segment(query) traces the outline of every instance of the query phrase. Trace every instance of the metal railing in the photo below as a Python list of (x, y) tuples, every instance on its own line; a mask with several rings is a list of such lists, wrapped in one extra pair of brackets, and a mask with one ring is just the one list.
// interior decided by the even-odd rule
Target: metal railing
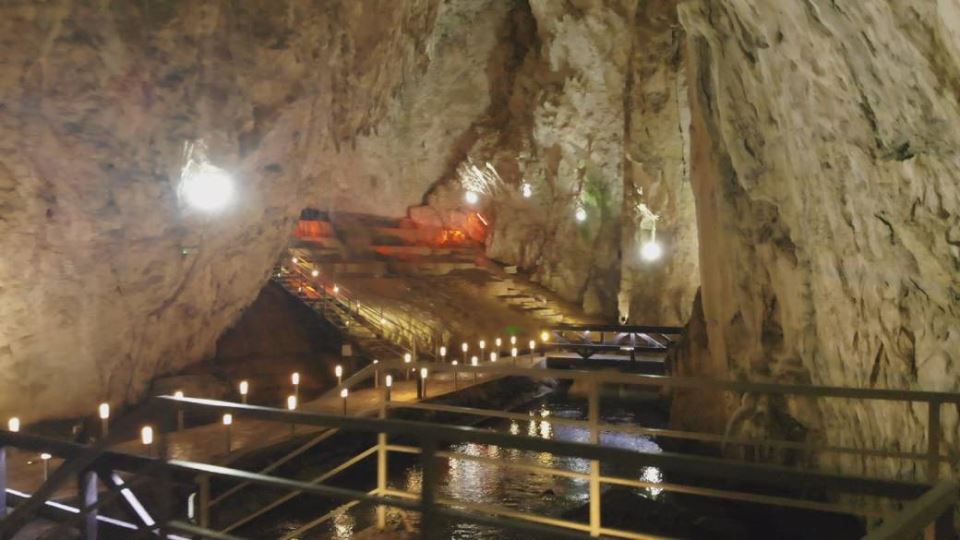
[[(336, 283), (327, 277), (320, 269), (319, 263), (315, 263), (298, 251), (295, 256), (297, 263), (292, 263), (291, 258), (286, 259), (287, 263), (280, 265), (275, 277), (282, 278), (284, 273), (295, 275), (303, 287), (313, 290), (320, 296), (317, 300), (327, 305), (333, 304), (362, 324), (370, 331), (379, 337), (394, 342), (401, 351), (407, 348), (432, 356), (446, 335), (444, 331), (421, 319), (409, 318), (398, 320), (388, 311), (361, 301), (346, 285)], [(317, 276), (312, 275), (314, 270), (318, 272)]]
[[(864, 456), (927, 460), (929, 486), (913, 482), (862, 477), (672, 453), (645, 453), (599, 445), (601, 433), (611, 431), (697, 438), (702, 434), (600, 423), (602, 385), (623, 384), (809, 396), (827, 398), (890, 400), (927, 403), (931, 410), (960, 402), (960, 395), (952, 393), (771, 384), (584, 371), (535, 369), (493, 365), (471, 367), (421, 363), (413, 367), (428, 367), (434, 375), (455, 370), (491, 375), (570, 379), (588, 383), (588, 419), (536, 418), (532, 420), (585, 427), (590, 433), (590, 444), (557, 441), (470, 428), (387, 418), (391, 409), (406, 408), (530, 421), (530, 416), (496, 410), (423, 403), (409, 404), (390, 401), (387, 389), (381, 387), (380, 418), (361, 418), (283, 410), (212, 400), (160, 397), (153, 400), (153, 413), (170, 415), (172, 411), (228, 412), (239, 418), (308, 425), (376, 434), (378, 443), (308, 483), (206, 464), (139, 457), (100, 450), (91, 458), (88, 448), (24, 434), (0, 431), (0, 447), (14, 446), (53, 453), (81, 463), (81, 470), (88, 470), (92, 464), (133, 473), (152, 467), (175, 481), (193, 481), (199, 502), (195, 525), (173, 512), (158, 510), (155, 529), (212, 538), (234, 538), (227, 532), (210, 530), (210, 478), (274, 487), (331, 497), (352, 505), (362, 501), (378, 505), (378, 526), (385, 525), (385, 506), (422, 512), (422, 532), (436, 531), (436, 520), (442, 516), (500, 527), (541, 532), (557, 537), (606, 536), (625, 538), (656, 538), (649, 534), (604, 526), (601, 518), (602, 484), (646, 488), (753, 503), (878, 517), (876, 510), (825, 501), (691, 485), (650, 482), (601, 472), (600, 463), (654, 468), (703, 478), (732, 479), (746, 485), (785, 489), (794, 494), (813, 489), (908, 501), (902, 512), (884, 516), (881, 527), (871, 532), (870, 539), (905, 538), (926, 529), (930, 538), (949, 538), (957, 501), (957, 483), (939, 480), (941, 464), (950, 460), (941, 453), (939, 415), (930, 413), (928, 450), (925, 454), (850, 448), (835, 449), (806, 446), (802, 448), (819, 452), (840, 450)], [(492, 505), (441, 497), (437, 490), (438, 459), (464, 459), (492, 466), (584, 479), (589, 483), (589, 519), (587, 523), (516, 511)], [(443, 449), (443, 445), (468, 442), (590, 459), (589, 472), (558, 469), (524, 461), (495, 460)], [(424, 477), (420, 494), (388, 489), (388, 453), (419, 454)], [(355, 464), (377, 456), (376, 488), (372, 491), (348, 490), (318, 484)], [(382, 363), (374, 373), (378, 378), (388, 370), (410, 370), (411, 364)], [(741, 444), (770, 445), (792, 441), (737, 441)], [(397, 437), (417, 440), (417, 446), (395, 444)], [(308, 525), (315, 526), (334, 514), (329, 513)], [(0, 534), (6, 533), (7, 520), (0, 521)]]

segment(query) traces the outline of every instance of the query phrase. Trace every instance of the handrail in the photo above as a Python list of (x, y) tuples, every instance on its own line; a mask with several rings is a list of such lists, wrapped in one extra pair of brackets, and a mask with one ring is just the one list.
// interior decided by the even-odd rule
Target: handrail
[(677, 335), (682, 333), (684, 327), (670, 326), (642, 325), (591, 324), (557, 324), (549, 327), (545, 330), (558, 332), (573, 331), (577, 331), (581, 332), (586, 331), (608, 332), (631, 333), (653, 333), (671, 335)]
[(797, 487), (823, 487), (845, 492), (897, 497), (912, 496), (923, 492), (923, 484), (875, 478), (858, 477), (822, 472), (803, 472), (787, 467), (736, 462), (717, 458), (684, 455), (666, 452), (656, 453), (637, 452), (619, 448), (561, 441), (550, 441), (461, 426), (452, 426), (406, 420), (367, 418), (296, 411), (214, 400), (185, 397), (159, 396), (152, 399), (167, 407), (201, 411), (212, 409), (231, 413), (236, 419), (245, 417), (272, 422), (328, 427), (371, 433), (385, 433), (392, 436), (416, 436), (449, 443), (478, 443), (599, 460), (609, 460), (632, 465), (675, 469), (710, 477), (733, 479), (780, 486), (786, 482)]
[[(863, 540), (898, 540), (915, 538), (926, 529), (932, 525), (936, 528), (942, 527), (948, 531), (953, 529), (953, 508), (960, 498), (960, 484), (951, 480), (941, 482), (915, 500), (906, 505), (904, 509), (890, 518), (883, 521), (882, 525), (865, 536)], [(954, 534), (949, 534), (945, 531), (935, 531), (932, 537), (937, 540), (957, 538)]]

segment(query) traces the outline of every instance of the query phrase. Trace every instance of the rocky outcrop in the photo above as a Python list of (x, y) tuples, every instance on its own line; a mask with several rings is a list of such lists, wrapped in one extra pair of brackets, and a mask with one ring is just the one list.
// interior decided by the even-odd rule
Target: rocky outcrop
[[(122, 401), (139, 397), (149, 378), (211, 355), (217, 337), (256, 296), (315, 187), (316, 168), (310, 158), (327, 148), (348, 145), (385, 115), (403, 82), (421, 72), (428, 59), (425, 50), (436, 17), (435, 1), (384, 2), (127, 2), (111, 3), (6, 1), (0, 8), (0, 160), (0, 320), (0, 416), (16, 414), (28, 421), (46, 417), (87, 414), (99, 400)], [(236, 202), (217, 216), (189, 209), (177, 196), (185, 144), (202, 142), (212, 163), (231, 172), (237, 181)]]
[[(476, 209), (491, 223), (486, 252), (490, 257), (528, 270), (535, 280), (591, 312), (630, 321), (678, 324), (686, 320), (698, 280), (693, 199), (687, 173), (686, 104), (682, 68), (682, 37), (673, 2), (602, 1), (598, 2), (530, 1), (528, 14), (515, 15), (513, 34), (518, 48), (513, 72), (505, 79), (513, 83), (509, 93), (476, 128), (476, 138), (467, 151), (468, 164), (495, 173), (485, 184), (453, 173), (432, 191), (427, 201), (444, 212), (465, 208), (464, 191), (472, 188), (481, 194)], [(660, 216), (657, 232), (666, 256), (653, 263), (640, 260), (638, 246), (651, 232), (641, 229), (641, 203)], [(578, 207), (587, 217), (581, 223), (575, 218)]]
[[(681, 20), (689, 37), (692, 156), (691, 170), (699, 227), (703, 309), (708, 343), (700, 361), (712, 371), (757, 379), (849, 386), (957, 390), (960, 343), (960, 153), (958, 82), (960, 78), (960, 10), (955, 2), (834, 2), (814, 0), (770, 3), (727, 0), (719, 2), (694, 1), (681, 5)], [(835, 400), (816, 403), (785, 402), (780, 410), (803, 428), (809, 437), (823, 437), (833, 445), (923, 451), (925, 443), (925, 407)], [(840, 464), (850, 472), (913, 475), (916, 464), (855, 461)], [(957, 410), (944, 409), (944, 435), (956, 448), (958, 428)]]

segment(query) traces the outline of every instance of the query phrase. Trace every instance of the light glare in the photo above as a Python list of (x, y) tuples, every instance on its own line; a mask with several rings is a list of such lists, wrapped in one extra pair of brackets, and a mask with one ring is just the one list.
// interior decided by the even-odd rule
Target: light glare
[(659, 259), (662, 254), (662, 248), (656, 241), (648, 241), (641, 248), (641, 257), (647, 261), (653, 261)]
[(202, 211), (213, 212), (220, 211), (232, 201), (234, 194), (233, 180), (226, 171), (210, 164), (205, 163), (184, 172), (181, 182), (181, 194), (189, 205)]

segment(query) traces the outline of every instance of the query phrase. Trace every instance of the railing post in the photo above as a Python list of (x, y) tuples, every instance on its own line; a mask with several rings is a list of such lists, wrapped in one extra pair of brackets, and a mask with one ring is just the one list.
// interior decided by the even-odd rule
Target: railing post
[(210, 502), (211, 498), (210, 491), (210, 475), (204, 474), (197, 477), (198, 491), (198, 504), (199, 508), (197, 513), (199, 526), (205, 528), (210, 528)]
[(438, 538), (438, 526), (435, 511), (435, 504), (438, 475), (436, 459), (437, 441), (431, 438), (423, 440), (421, 455), (422, 484), (421, 493), (421, 537), (427, 540), (431, 538)]
[(6, 447), (0, 445), (0, 521), (7, 516), (7, 498), (6, 494), (7, 484), (7, 452)]
[[(382, 432), (378, 434), (377, 465), (377, 494), (382, 497), (386, 495), (387, 483), (387, 434)], [(381, 388), (381, 399), (379, 415), (380, 419), (386, 419), (387, 413), (387, 403), (389, 399), (388, 388)], [(386, 527), (386, 506), (381, 504), (377, 508), (377, 528), (383, 531)]]
[[(590, 533), (591, 537), (599, 537), (601, 525), (601, 504), (600, 481), (600, 461), (591, 459), (590, 466), (589, 518)], [(589, 384), (588, 417), (588, 422), (590, 433), (590, 443), (594, 445), (599, 444), (599, 384), (596, 378), (592, 377)]]
[(939, 481), (939, 475), (941, 428), (940, 416), (941, 402), (934, 400), (928, 401), (928, 420), (927, 479), (931, 484)]
[(98, 513), (95, 508), (89, 509), (96, 505), (98, 500), (97, 477), (96, 473), (92, 470), (88, 470), (80, 473), (78, 477), (79, 505), (83, 523), (81, 537), (85, 540), (97, 540), (98, 536)]

